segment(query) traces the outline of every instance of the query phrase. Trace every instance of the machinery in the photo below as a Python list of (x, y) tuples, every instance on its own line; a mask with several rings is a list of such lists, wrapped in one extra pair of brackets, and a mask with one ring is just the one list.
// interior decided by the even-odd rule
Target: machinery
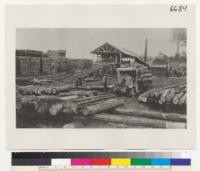
[(142, 93), (147, 90), (151, 87), (152, 79), (152, 75), (150, 71), (147, 66), (139, 66), (137, 67), (121, 68), (117, 68), (117, 79), (118, 83), (115, 86), (114, 90), (115, 92), (120, 94), (124, 94), (128, 96), (133, 96)]

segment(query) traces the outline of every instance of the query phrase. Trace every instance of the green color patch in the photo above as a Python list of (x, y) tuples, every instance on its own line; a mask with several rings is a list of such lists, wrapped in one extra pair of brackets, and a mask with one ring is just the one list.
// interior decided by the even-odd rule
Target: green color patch
[(135, 158), (131, 159), (131, 165), (151, 165), (151, 159), (145, 158)]

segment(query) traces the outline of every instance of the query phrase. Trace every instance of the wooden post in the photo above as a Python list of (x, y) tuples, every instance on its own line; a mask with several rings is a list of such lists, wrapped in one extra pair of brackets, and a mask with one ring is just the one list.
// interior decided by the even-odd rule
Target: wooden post
[(122, 53), (119, 53), (119, 68), (121, 65)]
[(96, 60), (97, 58), (96, 62), (99, 63), (99, 56), (100, 55), (96, 54)]

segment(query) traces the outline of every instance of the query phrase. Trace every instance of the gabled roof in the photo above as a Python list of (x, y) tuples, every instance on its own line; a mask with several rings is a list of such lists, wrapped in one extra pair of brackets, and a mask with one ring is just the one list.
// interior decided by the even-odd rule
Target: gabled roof
[(136, 62), (137, 62), (144, 65), (148, 65), (147, 63), (142, 60), (140, 56), (133, 52), (124, 48), (118, 47), (114, 45), (111, 45), (111, 44), (107, 42), (105, 43), (94, 50), (90, 52), (93, 54), (97, 54), (110, 53), (121, 53), (130, 57), (131, 58), (135, 58)]

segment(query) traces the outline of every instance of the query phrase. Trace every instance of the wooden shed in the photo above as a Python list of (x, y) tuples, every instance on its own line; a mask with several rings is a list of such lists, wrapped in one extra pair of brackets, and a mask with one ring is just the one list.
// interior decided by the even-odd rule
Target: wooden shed
[(140, 56), (133, 52), (124, 48), (122, 48), (118, 47), (106, 42), (107, 43), (105, 43), (94, 50), (90, 52), (93, 54), (95, 54), (98, 62), (107, 63), (113, 63), (118, 65), (118, 67), (122, 67), (124, 65), (132, 65), (130, 64), (139, 65), (143, 65), (148, 66), (148, 64), (142, 60)]

